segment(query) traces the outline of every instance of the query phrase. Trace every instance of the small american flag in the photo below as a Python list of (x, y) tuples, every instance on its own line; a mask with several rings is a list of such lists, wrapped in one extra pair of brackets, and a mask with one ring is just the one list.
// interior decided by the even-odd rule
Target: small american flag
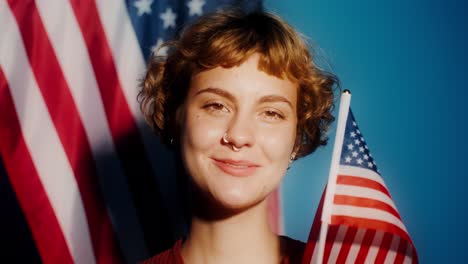
[[(154, 253), (163, 239), (167, 239), (177, 218), (164, 220), (168, 215), (165, 210), (178, 210), (161, 206), (163, 198), (175, 184), (168, 182), (175, 169), (170, 155), (153, 136), (143, 121), (137, 101), (138, 81), (144, 75), (146, 58), (162, 43), (174, 37), (186, 23), (194, 20), (202, 14), (233, 4), (247, 10), (262, 9), (261, 1), (208, 0), (172, 1), (137, 0), (133, 1), (55, 0), (1, 0), (0, 5), (0, 162), (7, 175), (5, 182), (11, 184), (15, 198), (20, 206), (40, 259), (44, 263), (118, 263), (124, 261), (134, 263)], [(33, 255), (20, 246), (17, 257)], [(15, 259), (19, 262), (33, 262)]]
[[(418, 263), (417, 255), (413, 244), (406, 228), (386, 186), (381, 176), (367, 144), (355, 120), (351, 110), (348, 106), (347, 117), (343, 125), (344, 131), (341, 150), (336, 178), (330, 175), (334, 182), (328, 184), (325, 194), (330, 196), (331, 201), (329, 205), (329, 224), (323, 254), (323, 263)], [(320, 218), (324, 209), (326, 198), (322, 197), (311, 231), (307, 245), (303, 263), (317, 263), (319, 239), (321, 224)], [(340, 119), (337, 127), (340, 129)], [(339, 136), (337, 130), (337, 141)]]

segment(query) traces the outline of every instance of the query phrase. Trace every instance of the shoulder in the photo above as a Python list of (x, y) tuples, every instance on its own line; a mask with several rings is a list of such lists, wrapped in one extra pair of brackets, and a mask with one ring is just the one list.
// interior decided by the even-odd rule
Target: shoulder
[(290, 238), (286, 236), (280, 236), (281, 240), (281, 249), (283, 257), (288, 260), (286, 263), (301, 263), (306, 244), (304, 242)]
[(173, 246), (173, 247), (161, 253), (141, 262), (141, 264), (182, 264), (184, 263), (181, 254), (180, 247), (181, 249), (182, 240), (178, 240)]

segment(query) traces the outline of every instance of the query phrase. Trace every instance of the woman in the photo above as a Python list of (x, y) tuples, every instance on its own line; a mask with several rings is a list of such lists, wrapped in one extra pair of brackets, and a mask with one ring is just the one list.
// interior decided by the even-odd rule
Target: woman
[(278, 187), (290, 163), (294, 160), (311, 153), (319, 146), (326, 143), (325, 131), (333, 119), (330, 112), (333, 105), (333, 87), (337, 81), (335, 77), (320, 70), (314, 63), (306, 45), (296, 32), (277, 16), (261, 12), (246, 14), (239, 11), (228, 10), (204, 16), (185, 30), (177, 41), (168, 44), (170, 52), (166, 58), (153, 55), (149, 63), (148, 71), (143, 81), (140, 96), (142, 109), (148, 121), (164, 142), (179, 149), (186, 170), (191, 180), (192, 217), (190, 231), (186, 238), (177, 242), (171, 249), (150, 259), (145, 263), (297, 263), (302, 259), (303, 243), (273, 233), (268, 226), (266, 197)]

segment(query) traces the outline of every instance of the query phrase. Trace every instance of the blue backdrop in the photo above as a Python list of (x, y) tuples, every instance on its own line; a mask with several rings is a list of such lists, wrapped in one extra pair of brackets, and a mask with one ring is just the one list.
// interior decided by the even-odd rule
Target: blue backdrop
[[(370, 148), (418, 251), (420, 263), (460, 263), (468, 258), (467, 236), (468, 232), (465, 219), (467, 212), (465, 189), (468, 183), (465, 167), (467, 160), (464, 152), (467, 147), (466, 103), (468, 74), (468, 17), (468, 5), (463, 1), (452, 0), (444, 1), (429, 0), (339, 1), (334, 0), (312, 1), (276, 1), (270, 0), (265, 3), (266, 9), (277, 13), (309, 38), (318, 48), (317, 53), (341, 79), (343, 88), (350, 89), (353, 94), (351, 105), (358, 123)], [(310, 156), (296, 162), (290, 170), (283, 184), (284, 208), (286, 216), (285, 225), (286, 233), (297, 239), (306, 240), (319, 199), (327, 179), (334, 136), (334, 130), (330, 135), (330, 144)]]

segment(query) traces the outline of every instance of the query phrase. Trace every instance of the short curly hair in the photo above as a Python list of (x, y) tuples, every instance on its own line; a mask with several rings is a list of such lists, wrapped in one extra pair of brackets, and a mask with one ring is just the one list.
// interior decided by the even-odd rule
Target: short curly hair
[(240, 65), (254, 53), (260, 54), (258, 69), (282, 79), (287, 78), (298, 86), (297, 127), (297, 132), (294, 150), (297, 158), (310, 154), (320, 145), (325, 145), (328, 139), (326, 133), (329, 126), (334, 119), (331, 112), (334, 105), (333, 89), (339, 83), (336, 76), (319, 68), (314, 62), (306, 43), (296, 31), (278, 16), (261, 11), (246, 13), (240, 10), (225, 10), (205, 15), (185, 29), (176, 41), (168, 42), (163, 45), (168, 48), (168, 56), (159, 56), (154, 52), (148, 63), (147, 72), (141, 83), (141, 90), (138, 97), (143, 115), (156, 134), (160, 136), (163, 142), (167, 144), (178, 139), (180, 131), (179, 121), (177, 117), (177, 110), (183, 103), (187, 95), (191, 78), (194, 74), (220, 66), (228, 68)]

